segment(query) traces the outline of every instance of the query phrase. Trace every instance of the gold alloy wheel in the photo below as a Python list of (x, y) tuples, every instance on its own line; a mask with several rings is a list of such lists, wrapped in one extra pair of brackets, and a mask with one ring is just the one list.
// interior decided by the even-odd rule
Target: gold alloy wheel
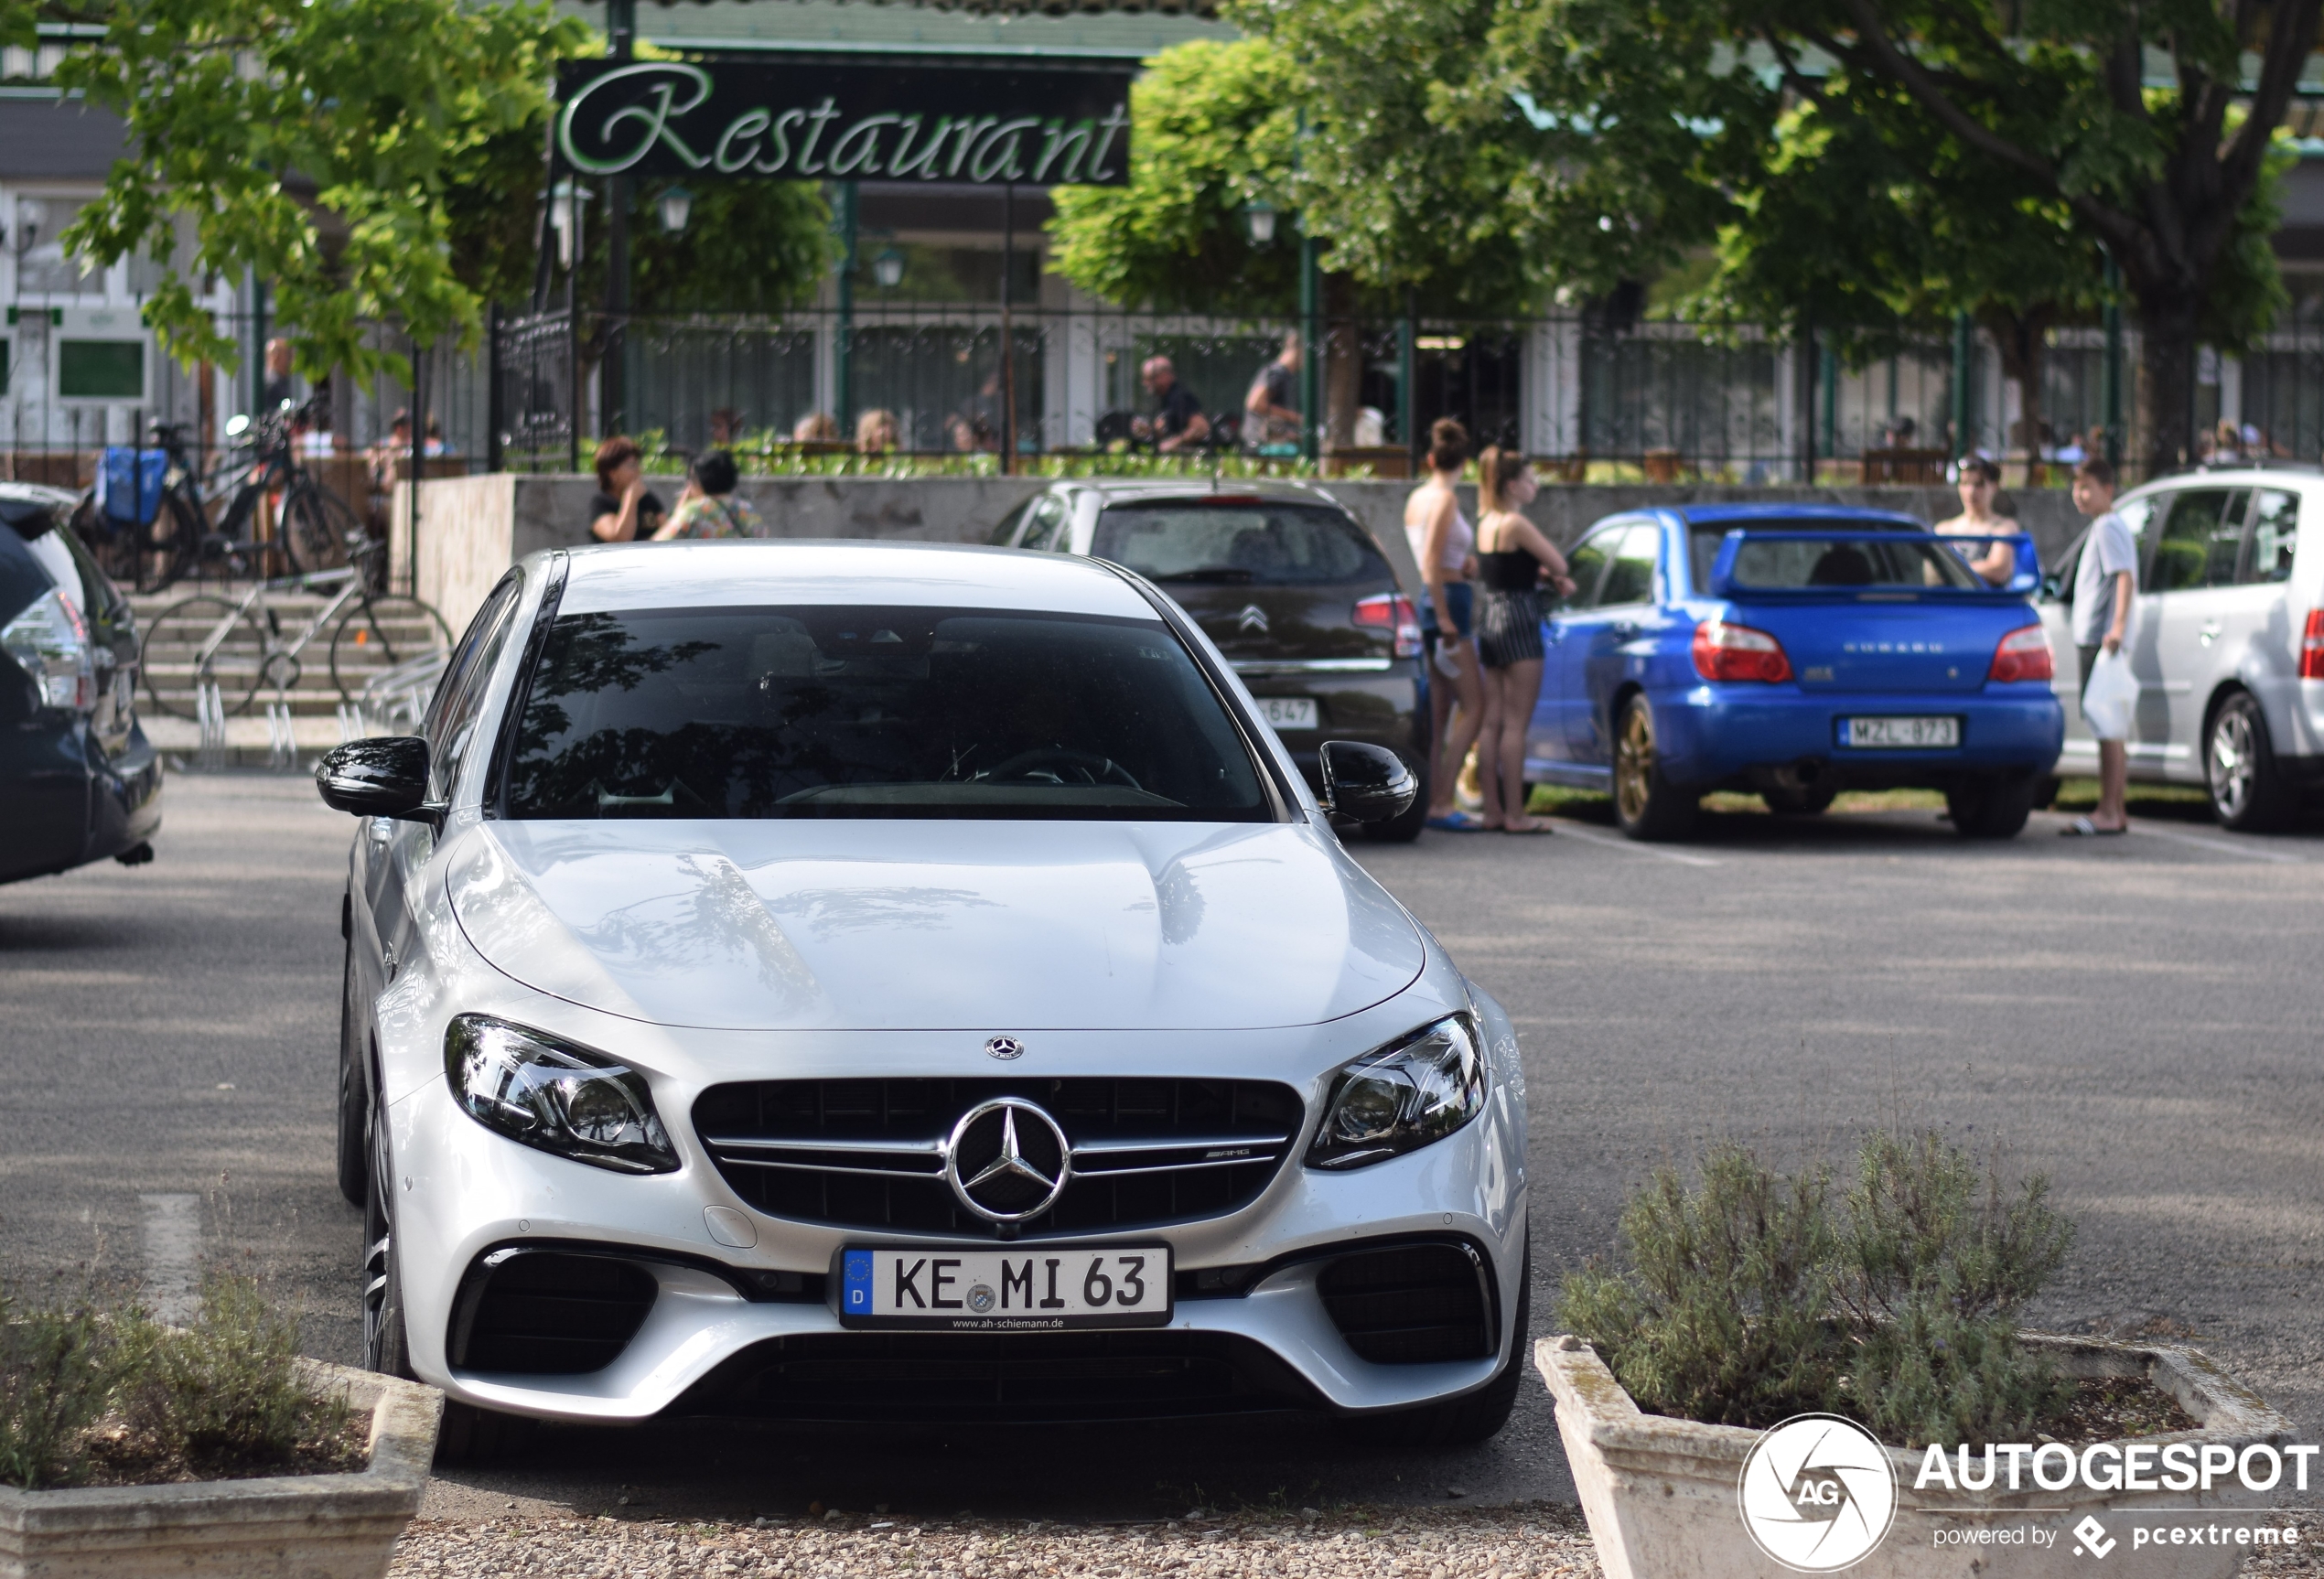
[(1623, 822), (1633, 825), (1646, 816), (1655, 764), (1655, 745), (1649, 710), (1642, 703), (1634, 703), (1626, 710), (1617, 743), (1614, 777), (1618, 808)]

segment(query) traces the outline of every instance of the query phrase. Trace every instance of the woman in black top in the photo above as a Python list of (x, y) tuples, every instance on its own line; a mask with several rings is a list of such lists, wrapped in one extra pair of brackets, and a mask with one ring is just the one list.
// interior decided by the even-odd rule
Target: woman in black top
[(1512, 833), (1547, 833), (1550, 826), (1529, 816), (1524, 802), (1524, 759), (1527, 735), (1542, 685), (1544, 604), (1539, 588), (1544, 574), (1561, 596), (1574, 590), (1564, 556), (1521, 511), (1537, 496), (1537, 484), (1523, 455), (1496, 446), (1486, 450), (1479, 461), (1479, 515), (1475, 550), (1480, 585), (1477, 614), (1478, 647), (1486, 694), (1477, 748), (1484, 823)]
[(595, 455), (595, 467), (601, 489), (590, 504), (590, 531), (598, 542), (614, 542), (651, 540), (667, 512), (659, 498), (645, 488), (642, 476), (640, 446), (627, 436), (618, 435), (603, 440)]

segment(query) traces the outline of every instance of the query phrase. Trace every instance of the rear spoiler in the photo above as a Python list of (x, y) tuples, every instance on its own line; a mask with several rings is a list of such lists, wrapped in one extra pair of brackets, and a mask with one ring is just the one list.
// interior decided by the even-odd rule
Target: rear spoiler
[[(2020, 599), (2041, 586), (2042, 573), (2034, 540), (2025, 532), (1987, 535), (1958, 535), (1872, 528), (1811, 530), (1794, 528), (1758, 529), (1745, 527), (1728, 531), (1722, 542), (1710, 575), (1710, 595), (1721, 598), (1758, 599), (1826, 596), (1851, 589), (1844, 583), (1828, 588), (1782, 588), (1756, 586), (1736, 581), (1733, 571), (1739, 550), (1747, 540), (1765, 542), (1921, 543), (1956, 553), (1966, 549), (1981, 552), (1993, 544), (2007, 543), (2012, 547), (2015, 564), (2011, 578), (2004, 585), (1968, 589), (1937, 586), (1914, 589), (1919, 595), (1948, 600)], [(1888, 588), (1873, 593), (1875, 596), (1897, 596), (1901, 589)]]

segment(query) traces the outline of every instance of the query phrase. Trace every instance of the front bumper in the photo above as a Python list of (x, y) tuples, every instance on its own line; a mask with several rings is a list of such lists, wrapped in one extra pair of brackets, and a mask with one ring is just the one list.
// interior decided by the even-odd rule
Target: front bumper
[[(527, 1149), (484, 1129), (457, 1108), (439, 1074), (387, 1108), (397, 1178), (394, 1234), (412, 1360), (421, 1377), (467, 1402), (503, 1411), (577, 1421), (635, 1422), (670, 1410), (723, 1412), (752, 1368), (780, 1358), (784, 1340), (808, 1339), (821, 1359), (878, 1360), (974, 1351), (975, 1339), (955, 1335), (847, 1331), (830, 1301), (824, 1276), (843, 1245), (945, 1243), (941, 1239), (782, 1220), (749, 1208), (705, 1158), (685, 1121), (692, 1094), (656, 1084), (656, 1098), (686, 1159), (676, 1174), (624, 1177)], [(1235, 1404), (1371, 1412), (1415, 1406), (1479, 1389), (1524, 1338), (1507, 1329), (1525, 1262), (1523, 1098), (1513, 1036), (1497, 1006), (1479, 1005), (1494, 1074), (1491, 1097), (1478, 1120), (1435, 1145), (1346, 1176), (1308, 1171), (1296, 1150), (1253, 1204), (1224, 1218), (1084, 1237), (1019, 1241), (1032, 1247), (1168, 1242), (1178, 1281), (1170, 1327), (1104, 1337), (1113, 1348), (1259, 1358), (1271, 1380)], [(522, 1374), (458, 1366), (464, 1288), (489, 1254), (560, 1248), (634, 1258), (654, 1284), (642, 1323), (608, 1365), (582, 1374)], [(1414, 1240), (1469, 1246), (1490, 1292), (1492, 1352), (1464, 1360), (1373, 1364), (1358, 1354), (1329, 1315), (1318, 1280), (1332, 1256)], [(1329, 1045), (1324, 1071), (1427, 1020), (1431, 1008), (1394, 999), (1336, 1026), (1275, 1033), (1211, 1033), (1199, 1064), (1246, 1069), (1264, 1041)], [(1121, 1036), (1108, 1052), (1126, 1068), (1155, 1060), (1171, 1038)], [(992, 1359), (1023, 1359), (1045, 1335), (1013, 1335), (988, 1346)], [(859, 1047), (866, 1074), (884, 1065), (875, 1043)], [(806, 1412), (816, 1418), (849, 1417), (845, 1404)], [(1088, 1417), (1121, 1417), (1110, 1404)]]
[[(1675, 783), (1705, 786), (1748, 779), (1754, 771), (1809, 766), (1845, 787), (1931, 786), (1964, 777), (2001, 772), (2049, 773), (2063, 745), (2065, 714), (2046, 682), (1986, 686), (1976, 693), (1809, 693), (1795, 685), (1699, 684), (1653, 699), (1658, 749), (1666, 776)], [(1846, 716), (1951, 715), (1962, 719), (1961, 747), (1945, 750), (1852, 749), (1839, 746), (1839, 724)]]

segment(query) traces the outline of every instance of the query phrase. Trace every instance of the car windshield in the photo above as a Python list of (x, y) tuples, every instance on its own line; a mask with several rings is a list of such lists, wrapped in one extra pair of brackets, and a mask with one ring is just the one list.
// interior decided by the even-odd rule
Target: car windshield
[[(1856, 589), (1874, 590), (1927, 589), (1990, 590), (1955, 554), (1921, 541), (1888, 541), (1889, 532), (1912, 532), (1914, 527), (1867, 527), (1859, 535), (1791, 540), (1748, 538), (1738, 553), (1732, 576), (1738, 585), (1764, 590)], [(1749, 532), (1841, 532), (1853, 531), (1847, 523), (1813, 520), (1706, 523), (1694, 527), (1689, 539), (1696, 589), (1708, 592), (1714, 566), (1727, 533), (1739, 524)]]
[(1230, 717), (1179, 640), (1159, 621), (969, 608), (806, 606), (644, 609), (566, 615), (555, 620), (522, 701), (506, 781), (505, 814), (518, 818), (911, 818), (1260, 821), (1270, 815), (1256, 768)]
[(1126, 566), (1159, 583), (1281, 585), (1393, 581), (1386, 561), (1360, 526), (1340, 512), (1324, 506), (1247, 499), (1213, 502), (1193, 499), (1114, 506), (1099, 517), (1091, 553)]

